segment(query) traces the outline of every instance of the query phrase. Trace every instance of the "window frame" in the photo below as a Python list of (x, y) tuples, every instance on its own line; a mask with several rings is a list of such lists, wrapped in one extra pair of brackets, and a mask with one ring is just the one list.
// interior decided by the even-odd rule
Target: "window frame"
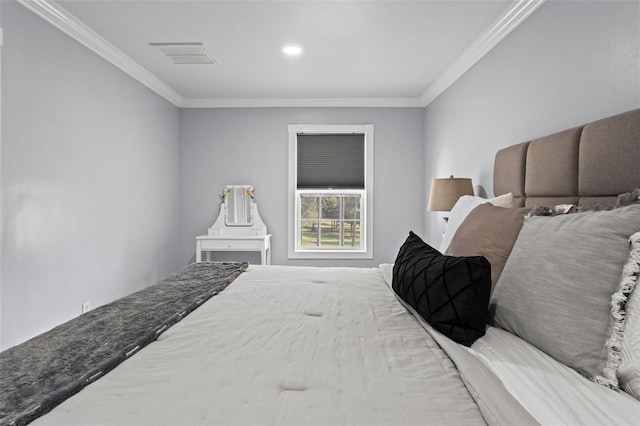
[[(372, 124), (358, 125), (309, 125), (300, 124), (288, 126), (289, 138), (289, 163), (288, 214), (288, 259), (373, 259), (373, 134), (374, 128)], [(364, 134), (365, 186), (364, 190), (355, 190), (362, 192), (361, 231), (362, 246), (357, 248), (344, 247), (340, 248), (302, 247), (298, 245), (301, 221), (300, 193), (310, 193), (309, 189), (297, 190), (297, 134), (352, 134), (350, 133)], [(311, 192), (320, 194), (325, 193), (347, 193), (354, 190), (348, 189), (340, 190), (312, 189)]]

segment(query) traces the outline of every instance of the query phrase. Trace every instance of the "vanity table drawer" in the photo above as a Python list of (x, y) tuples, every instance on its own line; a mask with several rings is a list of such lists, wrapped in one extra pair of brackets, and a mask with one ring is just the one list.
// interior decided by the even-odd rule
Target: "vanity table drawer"
[(244, 240), (222, 239), (218, 240), (212, 239), (207, 240), (203, 240), (201, 243), (201, 250), (236, 250), (240, 251), (245, 250), (259, 250), (262, 245), (262, 240)]

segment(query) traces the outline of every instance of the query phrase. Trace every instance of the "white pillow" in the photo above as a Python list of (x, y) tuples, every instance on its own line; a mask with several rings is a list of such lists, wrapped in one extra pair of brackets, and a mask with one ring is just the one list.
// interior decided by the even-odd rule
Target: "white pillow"
[(450, 212), (448, 220), (440, 247), (440, 252), (444, 253), (450, 244), (453, 237), (457, 229), (471, 211), (477, 206), (488, 202), (495, 206), (509, 208), (514, 207), (513, 193), (507, 193), (491, 199), (487, 199), (480, 197), (467, 195), (460, 197)]

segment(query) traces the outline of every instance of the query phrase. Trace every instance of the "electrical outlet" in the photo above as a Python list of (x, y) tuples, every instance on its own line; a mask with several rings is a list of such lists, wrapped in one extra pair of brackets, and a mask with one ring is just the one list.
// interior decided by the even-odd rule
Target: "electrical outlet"
[(89, 302), (86, 302), (82, 304), (82, 312), (83, 314), (89, 311), (90, 310), (90, 306)]

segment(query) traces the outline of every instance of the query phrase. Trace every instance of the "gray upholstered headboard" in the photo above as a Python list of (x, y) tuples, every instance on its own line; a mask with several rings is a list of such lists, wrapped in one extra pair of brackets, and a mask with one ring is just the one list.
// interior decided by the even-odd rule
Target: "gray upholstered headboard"
[(640, 108), (537, 139), (505, 148), (497, 152), (494, 167), (494, 194), (498, 195), (510, 192), (514, 194), (518, 206), (550, 206), (563, 203), (574, 204), (586, 207), (615, 205), (618, 195), (640, 187)]

